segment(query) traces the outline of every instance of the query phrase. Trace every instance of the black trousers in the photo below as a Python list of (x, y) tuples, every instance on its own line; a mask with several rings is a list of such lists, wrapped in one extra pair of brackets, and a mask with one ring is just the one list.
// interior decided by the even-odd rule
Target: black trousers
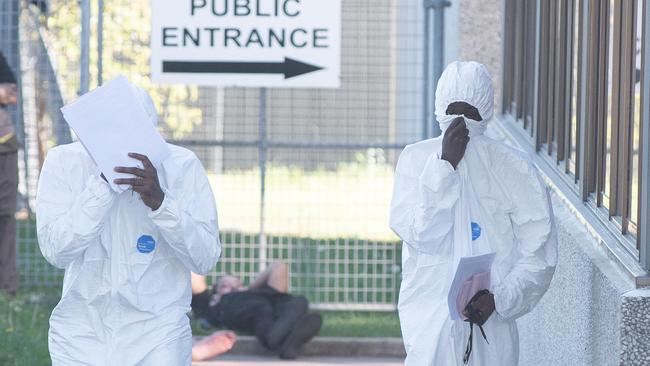
[(18, 179), (17, 156), (16, 152), (0, 154), (0, 289), (14, 296), (18, 288), (19, 280), (16, 264), (16, 225), (15, 216), (17, 195)]
[(273, 351), (279, 350), (283, 342), (292, 330), (297, 326), (299, 321), (308, 311), (308, 302), (305, 297), (281, 293), (270, 287), (266, 286), (261, 288), (232, 293), (224, 295), (216, 305), (209, 306), (210, 293), (206, 292), (193, 296), (192, 303), (192, 309), (199, 317), (204, 317), (212, 324), (216, 326), (224, 326), (230, 329), (253, 333), (263, 346)]

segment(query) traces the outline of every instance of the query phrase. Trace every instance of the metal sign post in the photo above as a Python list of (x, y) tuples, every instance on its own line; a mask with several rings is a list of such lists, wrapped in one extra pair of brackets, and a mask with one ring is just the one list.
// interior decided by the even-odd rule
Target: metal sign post
[[(436, 89), (438, 80), (444, 68), (444, 9), (451, 6), (451, 2), (442, 0), (424, 0), (425, 15), (424, 26), (424, 87), (423, 95), (424, 99), (424, 120), (423, 133), (425, 139), (439, 136), (441, 132), (435, 116), (431, 114), (431, 107), (434, 103)], [(433, 12), (433, 32), (431, 32), (431, 9)], [(433, 41), (431, 45), (431, 35)], [(431, 56), (432, 62), (429, 61)]]
[(260, 270), (264, 270), (266, 268), (267, 260), (267, 240), (265, 230), (265, 209), (266, 187), (266, 172), (267, 150), (267, 120), (266, 116), (267, 88), (260, 88), (259, 103), (259, 156), (260, 182), (260, 201), (259, 214), (260, 218), (259, 241), (259, 254)]
[(90, 38), (91, 28), (90, 21), (91, 13), (90, 0), (80, 0), (81, 20), (81, 44), (80, 67), (80, 81), (78, 94), (82, 95), (88, 92), (90, 83), (90, 75), (89, 71), (90, 61)]

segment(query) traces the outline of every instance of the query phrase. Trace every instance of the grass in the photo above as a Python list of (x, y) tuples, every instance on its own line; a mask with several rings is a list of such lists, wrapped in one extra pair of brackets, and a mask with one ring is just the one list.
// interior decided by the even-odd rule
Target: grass
[[(47, 336), (49, 325), (49, 317), (59, 298), (50, 290), (44, 290), (39, 292), (21, 293), (15, 298), (10, 300), (0, 293), (0, 366), (33, 366), (50, 365), (50, 360), (47, 345)], [(401, 337), (397, 315), (393, 312), (359, 312), (327, 311), (322, 313), (324, 324), (319, 336), (340, 337)], [(193, 335), (208, 335), (217, 329), (212, 328), (203, 328), (192, 320)]]
[(324, 325), (320, 333), (321, 336), (342, 337), (401, 337), (401, 333), (398, 316), (395, 312), (332, 312), (323, 312)]
[[(361, 162), (342, 164), (335, 170), (320, 169), (311, 171), (283, 166), (269, 166), (266, 178), (265, 207), (265, 231), (270, 234), (317, 238), (361, 238), (369, 240), (394, 241), (398, 239), (388, 228), (388, 218), (390, 199), (392, 191), (393, 169), (389, 164), (364, 162), (360, 157)], [(258, 169), (237, 171), (229, 171), (217, 174), (209, 174), (210, 182), (218, 205), (220, 227), (228, 231), (250, 233), (258, 233), (260, 228), (260, 175)]]
[(37, 294), (22, 294), (10, 300), (0, 294), (0, 365), (7, 366), (23, 366), (28, 365), (33, 366), (50, 365), (50, 360), (47, 345), (47, 336), (49, 316), (58, 298), (43, 293)]
[[(318, 336), (337, 337), (353, 337), (366, 338), (389, 337), (401, 337), (401, 333), (398, 316), (395, 312), (373, 312), (351, 311), (325, 311), (319, 312), (323, 318), (323, 326)], [(221, 328), (204, 327), (193, 320), (192, 322), (193, 334), (198, 335), (208, 335)]]

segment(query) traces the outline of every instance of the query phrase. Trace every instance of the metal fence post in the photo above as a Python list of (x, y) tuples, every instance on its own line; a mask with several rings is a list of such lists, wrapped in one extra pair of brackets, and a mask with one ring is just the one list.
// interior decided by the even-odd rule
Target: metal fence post
[(103, 32), (104, 0), (98, 0), (98, 10), (97, 33), (97, 85), (99, 86), (103, 84)]
[[(425, 55), (424, 59), (425, 67), (425, 91), (424, 89), (425, 103), (424, 107), (425, 113), (425, 125), (431, 124), (431, 128), (430, 133), (427, 138), (439, 136), (441, 132), (439, 125), (435, 117), (433, 116), (429, 122), (429, 105), (435, 98), (435, 92), (438, 80), (444, 68), (444, 38), (445, 34), (444, 27), (444, 12), (445, 8), (451, 6), (451, 2), (442, 0), (425, 0), (424, 4), (425, 10)], [(432, 56), (431, 75), (428, 75), (429, 63), (429, 38), (430, 18), (429, 9), (433, 9), (433, 23)], [(429, 97), (430, 90), (433, 91), (434, 97), (433, 99)], [(429, 90), (429, 80), (432, 80), (432, 88)], [(425, 127), (427, 133), (429, 128)]]
[(86, 93), (89, 89), (90, 80), (89, 69), (89, 63), (90, 31), (91, 33), (90, 24), (90, 19), (91, 13), (90, 4), (90, 0), (80, 0), (81, 20), (81, 36), (80, 69), (80, 81), (78, 94), (81, 95)]
[[(433, 90), (436, 91), (438, 80), (444, 69), (444, 38), (445, 34), (444, 27), (444, 9), (451, 6), (451, 1), (436, 1), (432, 4), (434, 19), (433, 42), (433, 63), (432, 70)], [(432, 120), (432, 137), (440, 136), (441, 132), (440, 127), (435, 116)]]
[(422, 121), (423, 125), (422, 139), (427, 139), (430, 137), (429, 132), (429, 122), (430, 96), (430, 79), (429, 77), (430, 61), (429, 55), (430, 51), (430, 23), (431, 19), (430, 12), (430, 0), (424, 0), (424, 32), (423, 36), (424, 40), (423, 53), (423, 117)]
[(267, 145), (267, 120), (266, 116), (267, 90), (266, 88), (260, 88), (259, 103), (259, 158), (260, 180), (260, 198), (259, 217), (260, 221), (259, 236), (259, 260), (260, 270), (265, 270), (267, 259), (267, 240), (265, 230), (265, 213), (266, 179)]

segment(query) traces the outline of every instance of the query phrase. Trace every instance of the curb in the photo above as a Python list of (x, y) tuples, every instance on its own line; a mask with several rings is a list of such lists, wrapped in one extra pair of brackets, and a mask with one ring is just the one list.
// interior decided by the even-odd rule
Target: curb
[[(402, 340), (399, 338), (356, 338), (334, 337), (316, 337), (304, 346), (300, 354), (303, 356), (323, 356), (346, 357), (366, 357), (389, 358), (405, 358), (406, 354)], [(252, 336), (238, 336), (237, 342), (229, 354), (240, 355), (258, 355), (275, 357), (274, 353), (266, 349)]]

